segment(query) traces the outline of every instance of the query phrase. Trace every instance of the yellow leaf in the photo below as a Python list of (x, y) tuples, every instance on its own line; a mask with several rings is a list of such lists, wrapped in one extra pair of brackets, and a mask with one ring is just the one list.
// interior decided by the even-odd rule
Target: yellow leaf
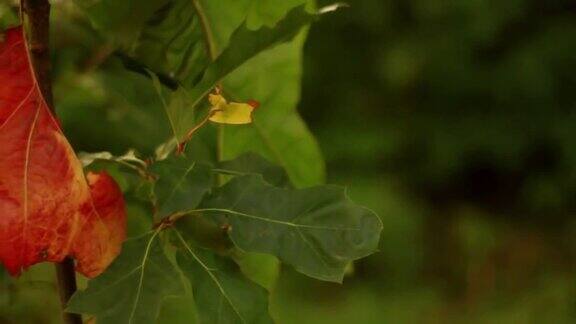
[(211, 115), (209, 120), (216, 123), (227, 124), (248, 124), (252, 122), (252, 114), (257, 105), (254, 103), (240, 103), (232, 102), (228, 103), (224, 97), (219, 94), (209, 94), (209, 101), (212, 107), (211, 110)]

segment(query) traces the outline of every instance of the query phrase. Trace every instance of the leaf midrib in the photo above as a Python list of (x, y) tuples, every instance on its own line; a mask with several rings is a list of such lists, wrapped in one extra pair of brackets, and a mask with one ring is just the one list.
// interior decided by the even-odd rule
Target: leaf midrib
[(227, 301), (230, 306), (242, 322), (243, 323), (247, 323), (247, 322), (236, 308), (230, 297), (229, 297), (219, 281), (214, 275), (209, 267), (205, 264), (202, 261), (192, 250), (178, 231), (174, 229), (175, 232), (185, 248), (207, 273), (211, 278), (217, 286), (220, 291), (222, 295)]
[[(155, 238), (159, 233), (162, 227), (159, 227), (154, 233), (147, 244), (143, 258), (141, 264), (132, 271), (131, 272), (135, 271), (137, 269), (141, 269), (141, 273), (140, 276), (137, 290), (136, 295), (130, 316), (127, 323), (131, 324), (135, 314), (138, 304), (140, 297), (143, 284), (143, 280), (145, 271), (146, 262), (148, 258), (152, 244)], [(123, 277), (126, 278), (127, 276)]]
[(196, 166), (196, 162), (194, 161), (185, 171), (182, 176), (174, 186), (172, 190), (165, 200), (166, 201), (164, 205), (169, 202), (173, 198), (175, 194), (180, 188), (185, 181), (189, 173), (193, 171)]
[[(346, 227), (339, 227), (319, 226), (287, 222), (269, 218), (265, 218), (260, 216), (239, 212), (234, 210), (217, 208), (204, 208), (202, 209), (196, 209), (188, 211), (187, 214), (202, 212), (221, 212), (233, 215), (249, 218), (265, 222), (275, 223), (278, 224), (297, 228), (316, 229), (320, 230), (343, 231), (360, 231), (360, 228)], [(301, 214), (295, 217), (294, 219), (298, 218), (303, 215)]]
[[(30, 128), (27, 140), (25, 158), (23, 174), (23, 214), (22, 237), (22, 242), (26, 243), (26, 237), (27, 232), (29, 211), (28, 208), (28, 179), (29, 165), (31, 150), (33, 136), (36, 125), (40, 111), (40, 107), (39, 105), (35, 114), (34, 119)], [(26, 256), (26, 250), (27, 244), (24, 244), (21, 253), (21, 260)]]

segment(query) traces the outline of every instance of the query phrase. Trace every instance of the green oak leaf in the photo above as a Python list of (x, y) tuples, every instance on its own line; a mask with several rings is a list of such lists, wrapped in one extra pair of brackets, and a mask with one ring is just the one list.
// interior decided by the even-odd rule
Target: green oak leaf
[(213, 183), (211, 168), (207, 165), (190, 159), (183, 155), (173, 155), (166, 159), (155, 163), (150, 168), (150, 172), (154, 174), (157, 179), (153, 189), (157, 213), (162, 217), (181, 211), (189, 210), (197, 207), (204, 196), (210, 189)]
[(200, 217), (182, 217), (180, 218), (176, 216), (179, 231), (189, 237), (194, 239), (194, 244), (202, 248), (209, 249), (217, 253), (224, 254), (228, 254), (235, 249), (226, 231), (226, 228), (222, 228), (219, 224), (208, 218)]
[(368, 255), (376, 251), (382, 226), (379, 217), (369, 210), (355, 204), (348, 198), (344, 189), (336, 186), (321, 186), (298, 190), (294, 190), (274, 187), (265, 182), (261, 176), (250, 175), (235, 178), (214, 192), (195, 212), (202, 212), (207, 216), (212, 216), (223, 225), (228, 225), (230, 238), (240, 249), (250, 252), (268, 253), (277, 257), (283, 262), (294, 266), (297, 271), (321, 280), (341, 282), (348, 263)]
[(178, 264), (184, 274), (191, 282), (198, 315), (200, 323), (219, 324), (230, 323), (255, 324), (274, 323), (268, 312), (268, 293), (264, 288), (244, 277), (237, 265), (228, 259), (219, 256), (208, 250), (197, 248), (190, 243), (176, 229), (176, 234), (182, 246), (176, 255)]
[(287, 174), (282, 168), (275, 165), (266, 159), (257, 154), (250, 152), (243, 154), (232, 160), (223, 161), (218, 163), (214, 171), (219, 173), (236, 176), (251, 174), (261, 174), (265, 180), (271, 184), (282, 187), (289, 185), (289, 180)]
[(103, 274), (89, 282), (85, 290), (76, 292), (69, 302), (67, 312), (95, 315), (98, 324), (141, 323), (154, 323), (158, 315), (162, 301), (167, 297), (183, 294), (184, 290), (179, 273), (165, 255), (158, 237), (158, 230), (126, 241), (121, 254)]

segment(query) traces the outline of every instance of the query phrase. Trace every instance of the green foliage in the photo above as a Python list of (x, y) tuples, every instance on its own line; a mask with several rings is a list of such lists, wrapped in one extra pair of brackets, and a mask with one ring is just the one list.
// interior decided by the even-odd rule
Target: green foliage
[[(270, 91), (262, 92), (260, 84), (266, 81), (255, 75), (262, 67), (235, 74), (237, 78), (246, 73), (249, 81), (245, 80), (241, 88), (226, 85), (224, 89), (233, 96), (244, 99), (257, 98), (270, 98), (262, 103), (262, 113), (258, 112), (253, 127), (243, 129), (245, 135), (225, 135), (230, 128), (222, 129), (220, 136), (220, 153), (223, 158), (231, 158), (242, 152), (237, 149), (242, 146), (244, 151), (248, 149), (265, 153), (286, 168), (297, 185), (317, 184), (322, 178), (321, 160), (316, 145), (290, 106), (296, 104), (297, 95), (292, 94), (292, 98), (278, 98), (289, 102), (283, 102), (271, 96)], [(315, 15), (308, 14), (302, 6), (293, 10), (272, 28), (265, 26), (256, 31), (251, 31), (244, 25), (240, 27), (232, 34), (228, 45), (211, 65), (207, 66), (199, 83), (192, 87), (184, 100), (180, 89), (175, 91), (167, 106), (168, 117), (173, 122), (175, 135), (181, 143), (186, 137), (187, 131), (197, 124), (197, 118), (190, 113), (200, 104), (201, 99), (226, 76), (248, 60), (261, 52), (278, 44), (290, 41), (302, 27), (315, 19)], [(286, 92), (292, 90), (291, 85), (298, 83), (297, 74), (287, 75), (285, 80), (282, 75), (266, 73), (266, 78), (280, 81), (282, 89), (276, 96), (282, 96)], [(299, 68), (297, 62), (292, 59), (287, 63), (272, 69), (284, 72), (283, 67), (292, 70)], [(283, 48), (285, 56), (291, 53), (299, 55), (298, 47), (291, 49)], [(248, 147), (239, 140), (247, 141), (246, 135), (251, 137), (256, 136)], [(287, 144), (291, 146), (292, 150), (288, 150)], [(298, 145), (293, 145), (294, 141), (298, 141)]]
[[(216, 8), (211, 4), (200, 1), (169, 1), (152, 17), (141, 33), (139, 41), (134, 42), (136, 50), (126, 51), (127, 55), (148, 66), (152, 71), (175, 78), (175, 84), (182, 83), (186, 90), (179, 89), (166, 95), (165, 106), (173, 131), (179, 142), (185, 141), (187, 132), (198, 122), (195, 112), (202, 98), (223, 78), (254, 56), (279, 44), (291, 41), (303, 27), (315, 19), (315, 15), (307, 13), (302, 6), (291, 10), (285, 18), (279, 21), (270, 19), (280, 15), (269, 12), (267, 17), (259, 17), (254, 3), (249, 9), (241, 0), (228, 6), (221, 4)], [(262, 112), (257, 115), (254, 127), (240, 129), (237, 135), (229, 127), (220, 131), (220, 157), (228, 159), (250, 150), (263, 154), (286, 168), (293, 182), (299, 187), (321, 183), (324, 172), (319, 151), (314, 140), (294, 110), (297, 104), (302, 37), (290, 44), (263, 58), (258, 57), (251, 63), (261, 67), (245, 69), (232, 75), (234, 79), (243, 78), (242, 86), (226, 85), (224, 90), (234, 97), (259, 100), (262, 104)], [(243, 12), (248, 9), (253, 26), (260, 23), (260, 28), (254, 31), (249, 29)], [(139, 26), (128, 18), (123, 24), (127, 26)], [(218, 56), (212, 64), (206, 53)], [(274, 22), (274, 27), (262, 26), (262, 22)], [(116, 2), (107, 1), (110, 7)], [(272, 65), (263, 71), (265, 65)], [(198, 32), (205, 29), (204, 34)], [(278, 71), (271, 75), (272, 70)]]
[(282, 168), (275, 165), (258, 155), (252, 152), (248, 152), (236, 158), (236, 159), (219, 162), (217, 167), (214, 171), (224, 174), (233, 175), (261, 174), (265, 181), (275, 186), (282, 187), (289, 185), (289, 180), (287, 174)]
[[(305, 38), (305, 34), (301, 34), (292, 41), (265, 52), (252, 59), (229, 76), (223, 83), (226, 90), (236, 98), (247, 99), (252, 98), (260, 101), (262, 107), (256, 112), (253, 127), (226, 127), (221, 130), (220, 136), (222, 159), (231, 159), (247, 151), (257, 152), (285, 169), (294, 185), (298, 187), (304, 187), (323, 183), (325, 175), (324, 163), (317, 143), (297, 112), (297, 108), (300, 97), (300, 86), (302, 70), (302, 63), (301, 54)], [(260, 17), (266, 22), (271, 18)]]
[[(129, 233), (135, 235), (126, 241), (121, 254), (102, 275), (92, 280), (71, 299), (67, 311), (96, 317), (97, 323), (151, 323), (172, 318), (165, 313), (170, 309), (194, 317), (201, 323), (273, 323), (269, 308), (270, 292), (280, 272), (280, 262), (290, 265), (302, 273), (321, 280), (341, 282), (349, 264), (376, 251), (382, 225), (374, 213), (351, 202), (342, 188), (328, 186), (294, 189), (321, 184), (324, 176), (324, 166), (317, 144), (297, 113), (300, 88), (302, 47), (308, 26), (321, 17), (306, 0), (291, 0), (278, 4), (272, 1), (227, 0), (217, 3), (201, 0), (155, 0), (149, 1), (75, 0), (77, 7), (56, 4), (57, 14), (71, 27), (62, 35), (90, 43), (89, 50), (58, 50), (57, 67), (76, 59), (89, 64), (79, 80), (77, 71), (59, 74), (55, 86), (60, 116), (75, 145), (86, 151), (101, 151), (80, 156), (87, 170), (106, 170), (117, 180), (125, 194), (129, 213)], [(253, 98), (261, 103), (250, 126), (211, 125), (206, 107), (206, 95), (217, 90), (232, 101), (245, 102)], [(88, 141), (103, 124), (110, 130), (102, 138), (102, 144)], [(86, 113), (76, 107), (90, 107)], [(174, 304), (163, 303), (169, 297)]]
[(288, 174), (292, 183), (299, 188), (323, 183), (325, 175), (324, 163), (317, 143), (297, 112), (300, 93), (301, 63), (300, 55), (305, 38), (301, 35), (292, 42), (279, 46), (256, 57), (230, 75), (223, 83), (225, 89), (238, 98), (254, 98), (260, 101), (261, 107), (256, 111), (252, 127), (223, 127), (220, 134), (221, 151), (223, 159), (231, 159), (247, 151), (256, 152), (284, 168)]
[[(166, 232), (174, 236), (170, 244), (175, 249), (178, 268), (190, 282), (199, 319), (204, 323), (271, 323), (267, 310), (267, 290), (249, 278), (270, 287), (274, 272), (250, 274), (246, 277), (234, 260), (246, 269), (256, 266), (255, 260), (274, 269), (276, 262), (270, 263), (271, 259), (245, 259), (251, 255), (242, 253), (238, 257), (230, 258), (235, 253), (232, 246), (226, 243), (228, 235), (236, 247), (244, 251), (270, 254), (307, 275), (323, 280), (340, 282), (349, 263), (372, 253), (376, 250), (382, 225), (374, 213), (351, 202), (341, 187), (325, 186), (294, 190), (276, 187), (266, 182), (260, 172), (266, 172), (271, 179), (279, 180), (283, 172), (255, 154), (247, 154), (236, 160), (220, 163), (231, 166), (226, 173), (234, 177), (224, 185), (213, 188), (213, 178), (225, 170), (196, 162), (184, 156), (171, 156), (164, 160), (155, 162), (145, 170), (134, 171), (153, 183), (156, 210), (161, 218), (154, 232), (127, 241), (121, 255), (103, 275), (90, 282), (87, 289), (76, 294), (70, 303), (69, 311), (95, 315), (100, 323), (151, 322), (157, 317), (160, 304), (165, 297), (183, 293), (178, 272), (164, 254), (159, 234)], [(84, 156), (85, 160), (97, 158), (107, 162), (104, 166), (122, 165), (126, 159), (101, 153)], [(215, 225), (188, 221), (201, 219), (213, 220)], [(248, 168), (247, 161), (257, 161)], [(113, 295), (118, 299), (113, 304)]]
[[(95, 43), (93, 53), (81, 53), (87, 56), (95, 55), (97, 64), (100, 55), (112, 55), (95, 74), (84, 75), (85, 82), (76, 82), (74, 74), (66, 75), (65, 79), (57, 80), (55, 88), (60, 115), (68, 134), (73, 135), (73, 145), (87, 151), (107, 150), (118, 153), (132, 147), (149, 154), (171, 131), (182, 141), (188, 130), (202, 118), (203, 102), (197, 102), (191, 94), (209, 91), (221, 68), (209, 63), (226, 51), (230, 53), (222, 69), (229, 71), (243, 61), (249, 60), (222, 81), (225, 96), (237, 101), (256, 100), (261, 103), (252, 126), (231, 127), (221, 126), (216, 132), (204, 130), (193, 138), (190, 147), (198, 159), (210, 161), (232, 159), (248, 151), (254, 151), (286, 169), (292, 182), (299, 187), (320, 184), (324, 179), (324, 164), (318, 145), (296, 111), (300, 96), (302, 56), (306, 22), (318, 15), (294, 8), (308, 2), (304, 0), (284, 1), (280, 4), (270, 1), (226, 0), (216, 4), (210, 1), (196, 0), (150, 1), (156, 10), (146, 17), (127, 14), (125, 8), (137, 6), (140, 1), (76, 0), (80, 8), (106, 8), (86, 13), (102, 37), (94, 37), (93, 31), (83, 31), (64, 36), (75, 39), (86, 38)], [(118, 56), (130, 68), (148, 76), (152, 70), (161, 82), (171, 88), (162, 90), (160, 98), (141, 76), (128, 74), (118, 67)], [(232, 35), (247, 37), (267, 35), (263, 42), (231, 43)], [(60, 64), (70, 64), (70, 58), (75, 59), (79, 54), (68, 49), (62, 51)], [(134, 36), (119, 43), (113, 39), (121, 36), (121, 29)], [(104, 136), (98, 134), (98, 125), (109, 125), (110, 132)], [(158, 115), (163, 101), (170, 118)], [(202, 92), (194, 85), (202, 79), (206, 79)], [(97, 143), (80, 140), (96, 136), (100, 139)], [(213, 72), (211, 79), (204, 73), (210, 64)], [(135, 128), (141, 129), (138, 134), (127, 130)], [(70, 96), (81, 91), (81, 96)], [(291, 9), (293, 15), (285, 17)], [(98, 18), (99, 14), (111, 17)]]
[(264, 288), (244, 277), (237, 265), (228, 259), (220, 257), (209, 251), (201, 249), (194, 248), (192, 244), (186, 241), (179, 232), (175, 232), (183, 247), (177, 254), (178, 263), (183, 273), (189, 278), (192, 285), (200, 323), (273, 323), (268, 311), (268, 293)]
[(149, 18), (145, 28), (143, 28), (137, 43), (129, 54), (152, 70), (172, 77), (178, 80), (188, 79), (195, 80), (199, 77), (205, 67), (211, 61), (205, 47), (202, 20), (196, 12), (194, 5), (197, 1), (185, 0), (165, 1), (162, 7)]
[(253, 281), (264, 287), (272, 292), (280, 274), (280, 263), (277, 258), (268, 254), (254, 253), (250, 253), (239, 251), (238, 255), (234, 255), (234, 259), (238, 264), (243, 274)]
[(98, 323), (108, 324), (127, 323), (153, 323), (158, 316), (162, 300), (169, 296), (183, 294), (183, 286), (178, 272), (165, 255), (157, 231), (135, 238), (127, 240), (124, 244), (122, 253), (107, 270), (104, 274), (91, 281), (87, 289), (76, 293), (70, 301), (67, 311), (78, 313), (85, 313), (97, 316)]
[(94, 26), (102, 31), (103, 35), (112, 39), (118, 44), (123, 47), (129, 47), (138, 37), (142, 29), (151, 15), (166, 1), (164, 0), (138, 1), (102, 1), (80, 0), (75, 0), (75, 3), (82, 8), (84, 12), (88, 15)]
[(249, 30), (245, 23), (241, 26), (232, 34), (228, 45), (206, 69), (200, 82), (193, 88), (191, 96), (196, 103), (209, 92), (225, 77), (247, 61), (265, 50), (273, 47), (279, 44), (291, 41), (303, 27), (314, 21), (316, 15), (309, 14), (302, 6), (290, 11), (283, 20), (279, 21), (275, 26), (271, 28), (264, 26), (255, 31)]
[(247, 251), (273, 254), (285, 263), (293, 265), (298, 271), (318, 279), (338, 282), (342, 280), (347, 264), (352, 261), (366, 256), (376, 251), (382, 226), (377, 216), (370, 211), (354, 204), (347, 198), (344, 190), (337, 187), (316, 187), (299, 190), (277, 188), (268, 184), (259, 176), (243, 176), (234, 179), (213, 193), (201, 206), (200, 212), (218, 219), (221, 224), (230, 226), (229, 234), (234, 243), (243, 250)]
[(150, 170), (157, 179), (154, 185), (154, 201), (158, 215), (162, 217), (168, 216), (176, 212), (190, 210), (196, 207), (211, 187), (213, 182), (210, 167), (204, 164), (189, 159), (183, 156), (177, 157), (174, 156), (164, 160), (153, 164)]

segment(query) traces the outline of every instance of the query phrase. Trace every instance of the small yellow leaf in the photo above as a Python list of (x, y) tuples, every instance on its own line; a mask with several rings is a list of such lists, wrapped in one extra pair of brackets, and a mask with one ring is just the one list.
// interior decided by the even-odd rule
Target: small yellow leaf
[(257, 105), (255, 102), (245, 103), (240, 103), (232, 102), (228, 103), (224, 97), (219, 94), (209, 94), (209, 101), (212, 107), (211, 110), (211, 115), (209, 120), (216, 123), (227, 124), (248, 124), (252, 122), (252, 114)]

